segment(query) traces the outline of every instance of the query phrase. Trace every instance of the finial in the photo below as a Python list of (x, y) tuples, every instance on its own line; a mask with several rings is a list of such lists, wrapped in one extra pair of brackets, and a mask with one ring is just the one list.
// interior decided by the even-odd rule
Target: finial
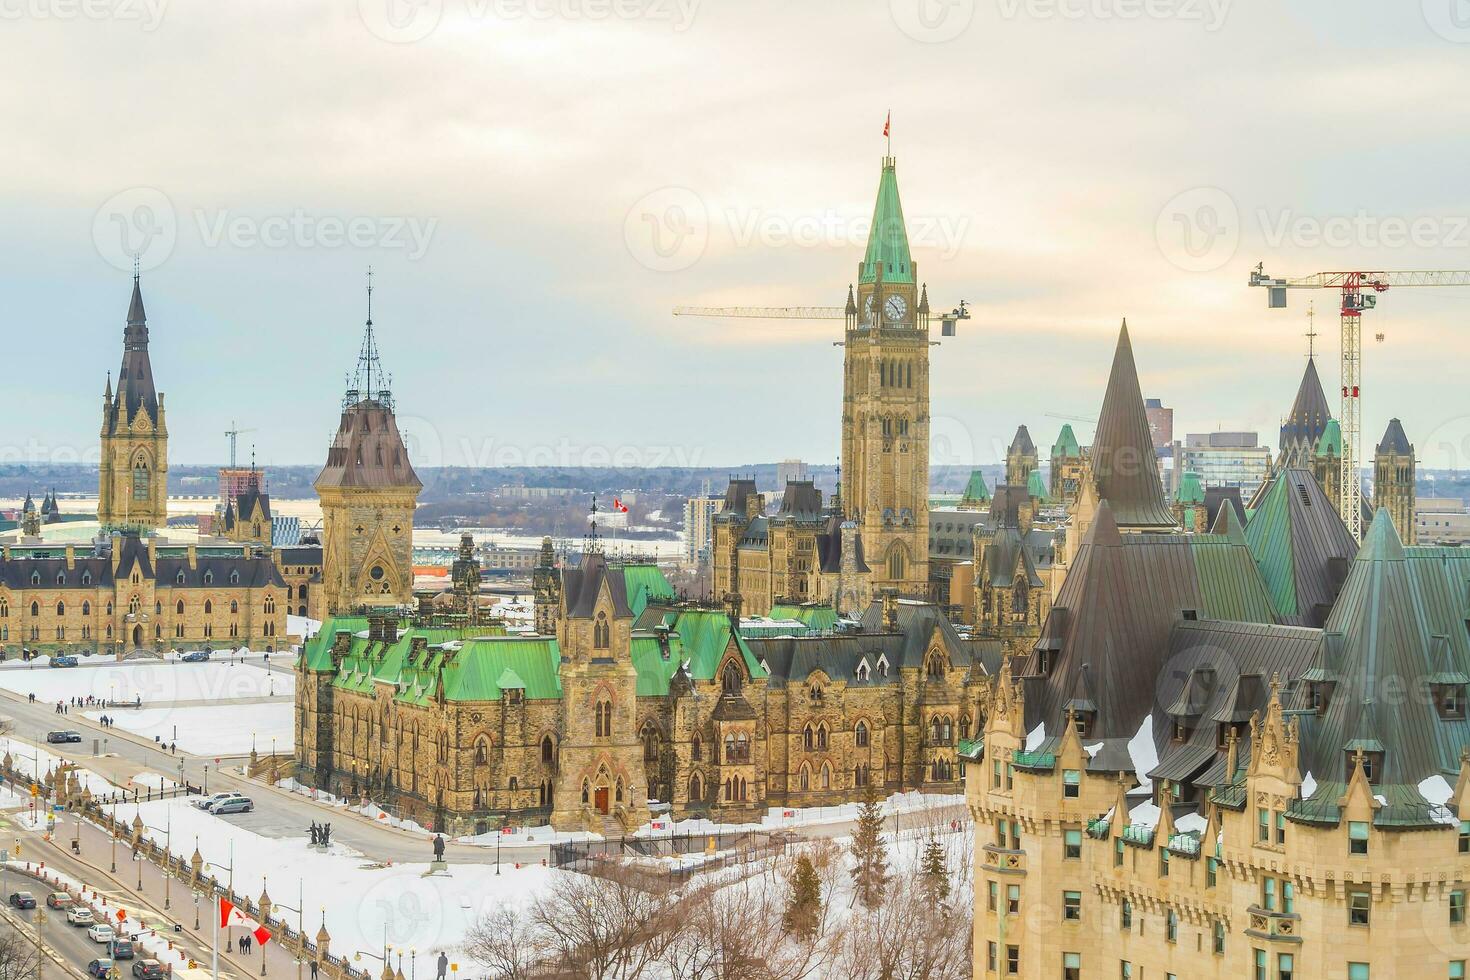
[(133, 278), (135, 285), (139, 282), (140, 276), (140, 255), (136, 251), (133, 256)]
[(367, 294), (367, 316), (366, 325), (370, 327), (372, 323), (371, 299), (373, 290), (372, 279), (373, 273), (371, 265), (367, 266), (366, 280), (367, 284), (366, 288)]
[(1314, 358), (1314, 344), (1317, 334), (1314, 328), (1314, 301), (1309, 300), (1309, 307), (1307, 312), (1307, 316), (1309, 321), (1309, 328), (1306, 334), (1309, 342), (1309, 359)]

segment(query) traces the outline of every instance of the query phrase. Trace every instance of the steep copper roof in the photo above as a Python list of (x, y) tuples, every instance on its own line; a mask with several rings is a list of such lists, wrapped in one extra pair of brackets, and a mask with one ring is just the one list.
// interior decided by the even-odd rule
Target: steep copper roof
[(1091, 466), (1100, 497), (1108, 503), (1117, 526), (1122, 530), (1171, 531), (1177, 526), (1165, 500), (1125, 319), (1121, 329), (1091, 454)]
[(1304, 466), (1308, 464), (1318, 441), (1322, 436), (1331, 417), (1331, 411), (1324, 394), (1313, 358), (1309, 357), (1292, 409), (1280, 429), (1279, 448), (1289, 466)]
[(422, 484), (411, 465), (392, 410), (380, 401), (365, 399), (344, 409), (337, 433), (329, 450), (326, 464), (314, 483), (315, 488), (352, 487), (373, 488), (404, 487), (421, 488)]
[(1036, 453), (1036, 448), (1026, 425), (1022, 424), (1018, 428), (1009, 448), (1010, 452), (1030, 455)]
[(1413, 449), (1398, 418), (1392, 418), (1389, 423), (1382, 438), (1376, 447), (1376, 453), (1408, 456), (1413, 454)]
[(140, 408), (146, 408), (149, 417), (156, 425), (158, 418), (158, 398), (154, 383), (148, 349), (149, 335), (139, 281), (135, 276), (124, 335), (124, 350), (119, 372), (118, 383), (109, 420), (109, 426), (127, 425), (135, 418)]

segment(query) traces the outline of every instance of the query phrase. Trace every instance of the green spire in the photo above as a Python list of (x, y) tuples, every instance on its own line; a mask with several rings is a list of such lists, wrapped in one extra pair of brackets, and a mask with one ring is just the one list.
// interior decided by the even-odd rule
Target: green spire
[(1342, 438), (1340, 424), (1336, 419), (1328, 419), (1323, 432), (1316, 443), (1315, 452), (1316, 456), (1333, 456), (1340, 457), (1342, 453)]
[(1186, 471), (1182, 476), (1177, 498), (1178, 502), (1182, 504), (1202, 504), (1205, 499), (1204, 488), (1199, 474), (1193, 471)]
[(963, 502), (970, 504), (988, 502), (992, 497), (981, 470), (975, 469), (971, 474), (963, 494)]
[(1403, 560), (1405, 556), (1403, 545), (1386, 509), (1378, 508), (1357, 557), (1358, 561), (1387, 561)]
[(1028, 488), (1028, 496), (1035, 498), (1043, 502), (1048, 501), (1048, 496), (1046, 487), (1042, 480), (1041, 475), (1039, 470), (1032, 470), (1029, 475), (1027, 484)]
[(1051, 448), (1051, 455), (1052, 459), (1067, 458), (1078, 458), (1081, 454), (1080, 447), (1070, 423), (1065, 423), (1059, 433), (1056, 441)]
[(865, 256), (860, 279), (863, 284), (876, 281), (878, 262), (883, 265), (883, 277), (886, 282), (915, 283), (915, 277), (897, 183), (894, 157), (885, 157)]

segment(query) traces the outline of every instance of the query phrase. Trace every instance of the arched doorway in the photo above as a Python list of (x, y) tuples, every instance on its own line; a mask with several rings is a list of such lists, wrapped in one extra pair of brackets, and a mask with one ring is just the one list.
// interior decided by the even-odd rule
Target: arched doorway
[(144, 631), (142, 625), (135, 625), (133, 632), (133, 647), (142, 648), (144, 641)]

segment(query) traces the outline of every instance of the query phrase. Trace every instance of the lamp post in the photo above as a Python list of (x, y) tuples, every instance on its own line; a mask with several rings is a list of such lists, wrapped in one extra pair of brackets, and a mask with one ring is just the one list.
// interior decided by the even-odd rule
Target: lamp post
[(197, 932), (200, 928), (200, 909), (202, 893), (196, 890), (193, 896), (193, 900), (195, 915), (194, 928)]
[[(166, 822), (166, 826), (163, 830), (166, 839), (165, 848), (165, 872), (164, 876), (165, 890), (164, 910), (168, 910), (171, 906), (171, 891), (170, 887), (172, 875), (171, 826), (171, 809)], [(145, 824), (149, 830), (156, 832), (160, 829)], [(141, 887), (141, 866), (140, 868), (140, 889)]]
[(143, 886), (142, 879), (142, 863), (143, 859), (141, 854), (141, 850), (135, 848), (132, 855), (132, 860), (137, 866), (138, 879), (137, 882), (137, 889), (141, 896)]

